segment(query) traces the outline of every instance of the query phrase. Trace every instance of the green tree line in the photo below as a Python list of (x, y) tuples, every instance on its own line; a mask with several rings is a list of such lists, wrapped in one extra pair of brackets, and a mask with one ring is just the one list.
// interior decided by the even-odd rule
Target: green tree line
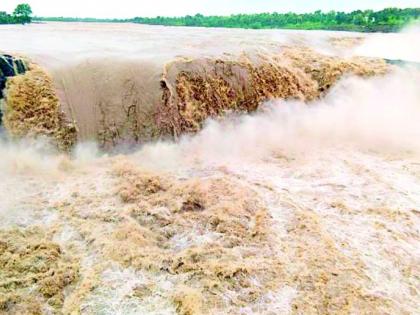
[(420, 8), (408, 8), (404, 9), (394, 8), (387, 8), (380, 11), (365, 10), (363, 11), (359, 10), (348, 13), (332, 11), (326, 13), (319, 11), (311, 13), (298, 14), (294, 13), (283, 13), (238, 14), (227, 16), (204, 16), (198, 13), (194, 16), (174, 17), (163, 17), (147, 18), (137, 17), (132, 20), (136, 23), (158, 25), (185, 26), (210, 27), (244, 28), (259, 29), (271, 29), (275, 28), (300, 29), (313, 30), (311, 29), (358, 31), (373, 32), (377, 31), (388, 32), (397, 31), (412, 21), (418, 19), (420, 14)]
[(30, 23), (32, 19), (31, 16), (32, 14), (32, 10), (29, 4), (24, 3), (22, 4), (18, 4), (13, 13), (11, 14), (6, 13), (8, 12), (0, 11), (0, 24), (23, 24)]
[(201, 14), (197, 14), (193, 16), (188, 15), (181, 17), (161, 17), (161, 16), (150, 18), (140, 17), (136, 17), (132, 19), (107, 19), (85, 18), (63, 17), (35, 17), (34, 20), (43, 21), (84, 22), (109, 22), (114, 23), (130, 22), (154, 25), (209, 27), (243, 28), (252, 29), (277, 29), (334, 30), (370, 32), (393, 32), (398, 31), (408, 24), (419, 19), (420, 12), (420, 8), (408, 8), (404, 9), (396, 8), (387, 8), (379, 11), (367, 10), (358, 10), (351, 12), (339, 12), (333, 11), (327, 12), (323, 12), (319, 10), (312, 13), (305, 13), (301, 14), (291, 13), (281, 13), (238, 14), (227, 16), (205, 16)]

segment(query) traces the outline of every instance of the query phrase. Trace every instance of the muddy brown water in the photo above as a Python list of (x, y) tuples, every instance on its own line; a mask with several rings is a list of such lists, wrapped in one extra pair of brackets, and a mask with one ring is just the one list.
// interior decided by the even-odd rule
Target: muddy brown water
[[(388, 72), (368, 77), (345, 75), (327, 92), (308, 103), (303, 98), (262, 100), (257, 112), (229, 114), (223, 118), (206, 120), (200, 131), (172, 140), (151, 141), (130, 153), (110, 154), (99, 149), (100, 144), (79, 142), (69, 154), (57, 151), (44, 139), (1, 140), (0, 146), (0, 314), (348, 314), (416, 314), (420, 301), (418, 289), (420, 285), (420, 127), (419, 69), (397, 67)], [(264, 31), (156, 27), (127, 24), (48, 23), (25, 26), (0, 26), (0, 50), (28, 56), (50, 75), (59, 100), (77, 115), (83, 140), (96, 132), (96, 103), (109, 104), (109, 117), (122, 115), (126, 100), (152, 100), (161, 98), (162, 68), (173, 60), (239, 58), (242, 53), (269, 55), (288, 46), (312, 47), (309, 55), (348, 57), (353, 50), (378, 47), (376, 35), (322, 32)], [(186, 99), (201, 86), (195, 82), (180, 94)], [(384, 39), (394, 45), (405, 41), (395, 34)], [(205, 86), (215, 87), (215, 80), (207, 80)], [(317, 78), (322, 73), (310, 62)], [(28, 97), (22, 104), (38, 104)], [(13, 96), (24, 100), (18, 88)], [(48, 82), (41, 74), (36, 80)], [(256, 76), (257, 83), (265, 76)]]
[[(364, 36), (347, 32), (344, 38), (338, 32), (312, 32), (271, 30), (265, 31), (162, 27), (131, 24), (46, 23), (23, 26), (5, 26), (0, 29), (3, 49), (10, 53), (25, 56), (44, 70), (46, 74), (31, 72), (26, 79), (10, 80), (10, 97), (6, 98), (4, 111), (11, 113), (5, 117), (5, 127), (15, 136), (37, 133), (52, 134), (66, 144), (81, 141), (93, 140), (99, 142), (104, 149), (122, 145), (139, 144), (162, 137), (177, 137), (186, 132), (194, 132), (200, 129), (207, 118), (223, 115), (225, 111), (253, 112), (261, 102), (275, 98), (296, 98), (310, 100), (329, 89), (339, 77), (349, 72), (367, 75), (382, 71), (379, 66), (371, 66), (360, 61), (350, 60), (351, 51), (362, 43)], [(26, 101), (22, 93), (30, 94), (32, 98), (48, 100), (50, 108), (57, 108), (47, 115), (46, 108), (35, 103), (18, 112), (13, 108), (21, 108)], [(42, 112), (55, 120), (36, 122), (36, 117), (32, 117), (32, 111)], [(46, 76), (53, 78), (51, 84)], [(74, 136), (70, 130), (77, 130)]]

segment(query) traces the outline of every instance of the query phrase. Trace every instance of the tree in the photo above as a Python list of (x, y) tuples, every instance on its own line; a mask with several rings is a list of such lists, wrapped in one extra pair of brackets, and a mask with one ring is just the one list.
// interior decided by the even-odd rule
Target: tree
[(257, 29), (264, 28), (283, 28), (306, 29), (345, 30), (369, 32), (376, 31), (385, 32), (398, 31), (411, 21), (419, 19), (420, 13), (420, 8), (405, 9), (390, 8), (375, 12), (368, 10), (363, 11), (359, 10), (347, 13), (332, 11), (325, 13), (319, 10), (312, 13), (299, 14), (290, 12), (285, 14), (273, 13), (245, 14), (239, 14), (227, 16), (204, 16), (200, 13), (193, 16), (176, 17), (138, 18), (131, 20), (137, 23), (160, 25), (214, 27), (226, 27), (253, 28)]
[(3, 11), (0, 11), (0, 24), (7, 24), (11, 23), (12, 17), (10, 15)]
[(31, 21), (32, 10), (29, 4), (25, 3), (21, 4), (18, 4), (13, 13), (13, 17), (15, 18), (16, 22), (24, 24), (26, 23), (30, 23)]

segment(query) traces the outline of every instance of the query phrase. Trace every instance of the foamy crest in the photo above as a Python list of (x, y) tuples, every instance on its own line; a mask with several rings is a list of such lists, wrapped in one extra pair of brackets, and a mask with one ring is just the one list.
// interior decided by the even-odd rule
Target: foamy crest
[(322, 99), (311, 102), (273, 100), (262, 105), (258, 111), (250, 115), (228, 115), (218, 120), (207, 120), (204, 129), (194, 135), (185, 135), (179, 141), (150, 143), (130, 154), (105, 155), (92, 143), (79, 144), (69, 155), (58, 153), (43, 141), (0, 142), (0, 312), (20, 314), (37, 307), (38, 313), (165, 314), (321, 314), (345, 312), (356, 314), (415, 314), (419, 304), (419, 285), (420, 163), (420, 112), (419, 69), (395, 69), (386, 76), (367, 79), (348, 77), (343, 79)]
[(195, 136), (185, 136), (177, 143), (159, 143), (146, 146), (136, 154), (143, 163), (153, 162), (163, 167), (178, 165), (176, 161), (188, 163), (197, 160), (204, 162), (235, 160), (259, 160), (277, 152), (283, 154), (306, 153), (328, 147), (351, 147), (382, 152), (420, 152), (420, 92), (417, 85), (420, 79), (420, 72), (414, 69), (400, 69), (385, 77), (372, 79), (348, 78), (339, 83), (324, 99), (308, 104), (302, 102), (277, 100), (266, 103), (258, 114), (229, 117), (219, 121), (209, 120), (203, 130)]

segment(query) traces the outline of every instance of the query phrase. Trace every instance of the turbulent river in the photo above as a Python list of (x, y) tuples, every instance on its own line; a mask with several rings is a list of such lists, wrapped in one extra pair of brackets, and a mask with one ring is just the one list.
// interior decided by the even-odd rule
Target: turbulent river
[(417, 314), (420, 303), (420, 105), (419, 30), (413, 27), (398, 34), (366, 34), (331, 32), (270, 30), (264, 31), (162, 27), (127, 24), (46, 23), (24, 26), (0, 26), (0, 54), (9, 54), (26, 64), (26, 71), (7, 78), (1, 102), (3, 124), (0, 151), (0, 314), (376, 314)]

